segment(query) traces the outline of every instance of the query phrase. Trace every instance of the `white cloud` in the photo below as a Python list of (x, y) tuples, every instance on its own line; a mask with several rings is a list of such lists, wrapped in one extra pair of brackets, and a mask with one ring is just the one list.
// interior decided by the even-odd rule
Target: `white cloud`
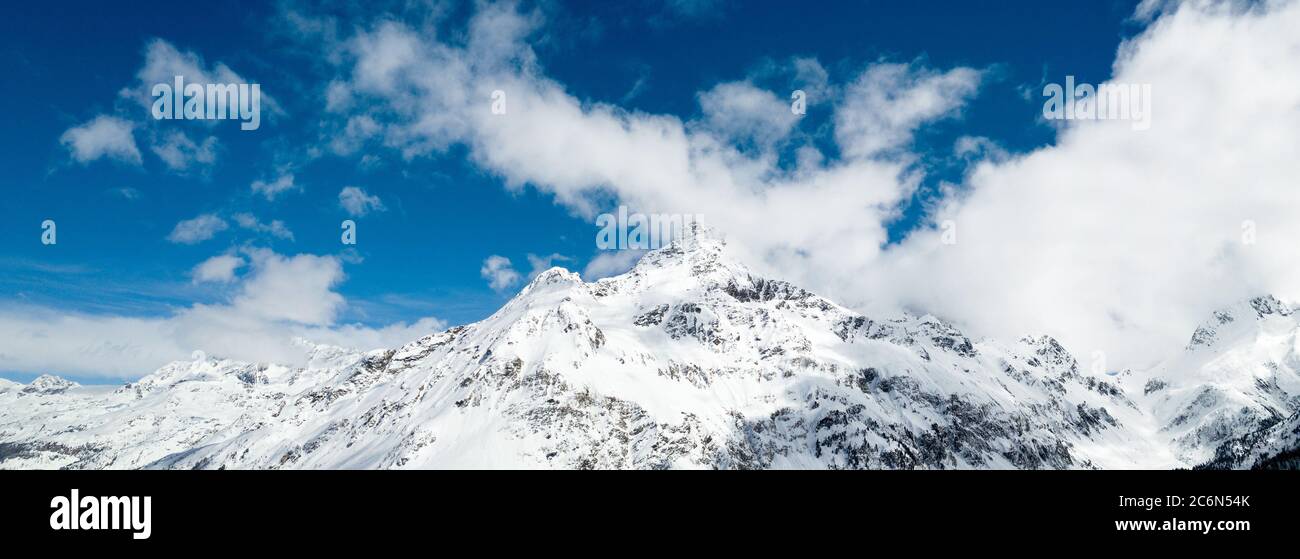
[(600, 251), (587, 265), (580, 276), (586, 281), (592, 281), (624, 273), (633, 267), (645, 252), (638, 250), (615, 250), (611, 251)]
[(189, 170), (193, 167), (204, 168), (211, 167), (216, 161), (219, 142), (215, 136), (209, 136), (201, 143), (197, 143), (182, 132), (174, 130), (164, 135), (158, 142), (151, 146), (151, 150), (163, 161), (170, 170), (180, 172)]
[(790, 60), (789, 70), (793, 75), (793, 86), (806, 92), (808, 104), (811, 105), (828, 101), (831, 93), (829, 72), (815, 58), (801, 57), (796, 57)]
[(491, 289), (499, 292), (504, 291), (519, 283), (521, 276), (513, 267), (511, 262), (508, 258), (498, 255), (491, 255), (484, 260), (479, 274), (489, 282)]
[[(975, 334), (1009, 338), (1042, 331), (1060, 337), (1081, 356), (1100, 348), (1115, 367), (1142, 365), (1181, 346), (1208, 310), (1231, 300), (1265, 291), (1300, 299), (1300, 267), (1291, 242), (1300, 236), (1294, 150), (1300, 130), (1300, 73), (1277, 70), (1300, 66), (1300, 3), (1270, 4), (1238, 11), (1234, 4), (1150, 2), (1139, 16), (1157, 18), (1118, 52), (1112, 81), (1153, 84), (1152, 128), (1136, 132), (1125, 122), (1077, 122), (1062, 126), (1055, 145), (1020, 155), (974, 158), (968, 175), (926, 219), (928, 227), (951, 218), (957, 225), (957, 245), (946, 245), (930, 227), (887, 247), (884, 223), (896, 216), (924, 176), (908, 165), (913, 133), (934, 120), (955, 117), (980, 84), (982, 72), (968, 68), (930, 69), (918, 64), (874, 64), (834, 91), (834, 137), (841, 159), (803, 145), (795, 169), (780, 168), (772, 158), (735, 149), (735, 132), (708, 120), (711, 114), (756, 114), (741, 109), (775, 105), (760, 91), (718, 86), (700, 96), (716, 103), (699, 123), (577, 99), (541, 73), (527, 39), (541, 21), (506, 5), (482, 5), (461, 39), (449, 43), (389, 20), (340, 43), (341, 70), (330, 91), (340, 128), (354, 128), (353, 146), (374, 139), (410, 158), (465, 144), (473, 161), (515, 187), (531, 184), (583, 215), (614, 198), (642, 212), (700, 213), (763, 272), (789, 279), (865, 310), (908, 307), (955, 319)], [(344, 301), (329, 296), (342, 269), (320, 261), (252, 255), (241, 293), (226, 305), (196, 306), (166, 321), (27, 313), (15, 322), (12, 308), (0, 314), (0, 350), (6, 369), (46, 369), (40, 358), (92, 370), (107, 363), (142, 363), (165, 353), (188, 355), (200, 339), (247, 353), (273, 354), (257, 335), (310, 329), (339, 333), (330, 323)], [(130, 131), (90, 134), (93, 122), (63, 139), (79, 162), (108, 157), (139, 162)], [(479, 270), (496, 290), (521, 280), (507, 258), (494, 255)], [(631, 266), (634, 254), (600, 253), (583, 272), (590, 279)], [(375, 209), (378, 199), (357, 189), (339, 202), (354, 215)], [(958, 156), (997, 154), (976, 137), (953, 146)], [(490, 92), (496, 88), (508, 92), (509, 117), (490, 113)], [(289, 292), (293, 275), (311, 276), (299, 301)], [(1243, 244), (1240, 230), (1246, 221), (1258, 227), (1258, 243)], [(799, 71), (814, 83), (825, 78), (807, 59)], [(1026, 123), (1038, 117), (1037, 106), (1028, 107)]]
[[(368, 63), (355, 67), (353, 75), (355, 82), (370, 91), (381, 92), (391, 92), (396, 90), (405, 68), (418, 63), (423, 54), (424, 46), (417, 37), (404, 32), (405, 28), (397, 24), (383, 24), (373, 33), (358, 34), (353, 41), (353, 48), (367, 59)], [(331, 93), (336, 97), (345, 95), (346, 89), (336, 89)]]
[(282, 174), (273, 181), (269, 182), (259, 180), (255, 180), (251, 185), (251, 189), (254, 193), (263, 195), (269, 201), (273, 201), (281, 194), (291, 190), (300, 189), (295, 183), (295, 178), (293, 174), (289, 173)]
[(231, 254), (223, 254), (209, 258), (195, 267), (191, 275), (195, 283), (205, 282), (224, 283), (230, 283), (236, 279), (236, 270), (244, 266), (246, 262), (242, 257)]
[(227, 222), (214, 214), (202, 214), (194, 218), (178, 222), (167, 238), (170, 242), (184, 244), (195, 244), (210, 239), (218, 233), (229, 228)]
[[(136, 82), (119, 91), (118, 97), (139, 104), (142, 110), (126, 111), (120, 106), (117, 114), (125, 116), (100, 115), (87, 123), (68, 129), (60, 138), (60, 143), (66, 147), (75, 161), (86, 164), (104, 157), (136, 165), (142, 165), (141, 153), (133, 133), (138, 128), (143, 129), (151, 152), (159, 158), (170, 172), (184, 174), (195, 171), (206, 174), (216, 163), (220, 150), (220, 143), (214, 135), (198, 141), (176, 127), (178, 123), (157, 121), (150, 116), (150, 109), (155, 99), (152, 94), (153, 86), (160, 83), (172, 85), (176, 76), (183, 76), (187, 83), (252, 83), (220, 62), (210, 66), (194, 51), (181, 51), (165, 40), (153, 39), (145, 48), (143, 64), (136, 74)], [(277, 102), (263, 91), (260, 97), (260, 107), (272, 114), (284, 114)], [(217, 125), (217, 120), (202, 121), (209, 127)]]
[[(177, 123), (157, 121), (150, 116), (150, 109), (155, 99), (152, 94), (153, 86), (160, 83), (172, 85), (176, 76), (183, 76), (187, 83), (252, 83), (220, 62), (210, 66), (194, 51), (181, 51), (165, 40), (154, 39), (146, 46), (143, 64), (136, 74), (136, 82), (119, 91), (118, 97), (139, 104), (142, 110), (124, 111), (120, 106), (118, 114), (127, 116), (100, 115), (89, 122), (69, 129), (60, 137), (60, 141), (70, 152), (74, 160), (84, 164), (102, 158), (113, 159), (137, 165), (142, 163), (141, 154), (134, 137), (134, 129), (144, 129), (150, 149), (170, 171), (184, 174), (196, 170), (204, 173), (215, 164), (220, 150), (220, 143), (214, 135), (198, 141), (176, 128)], [(272, 114), (284, 114), (277, 102), (263, 91), (260, 97), (260, 107)], [(205, 120), (206, 127), (217, 126), (218, 120)]]
[(915, 130), (924, 123), (954, 114), (978, 89), (981, 79), (981, 72), (968, 68), (957, 68), (944, 72), (937, 72), (914, 65), (900, 64), (879, 64), (871, 67), (846, 88), (843, 102), (835, 111), (835, 134), (843, 154), (848, 157), (862, 157), (875, 155), (883, 151), (906, 146)]
[(959, 157), (970, 159), (987, 158), (998, 160), (1005, 160), (1010, 154), (995, 142), (987, 137), (977, 136), (960, 136), (954, 143), (953, 153)]
[(133, 136), (134, 124), (123, 119), (106, 115), (101, 115), (86, 123), (69, 129), (60, 137), (60, 142), (68, 148), (74, 160), (84, 164), (102, 158), (108, 158), (138, 165), (141, 163), (141, 156)]
[(730, 82), (720, 84), (697, 96), (708, 127), (722, 138), (741, 145), (752, 145), (766, 149), (788, 136), (800, 118), (792, 112), (790, 102), (769, 91), (761, 89), (748, 82)]
[(232, 307), (242, 315), (259, 317), (268, 320), (318, 325), (330, 325), (345, 303), (343, 297), (331, 290), (343, 277), (341, 262), (336, 257), (302, 254), (292, 257), (285, 257), (266, 249), (251, 249), (246, 251), (257, 273), (243, 284), (243, 292), (232, 301)]
[(350, 215), (354, 217), (361, 217), (373, 211), (386, 211), (386, 208), (382, 202), (377, 196), (368, 194), (361, 188), (353, 186), (347, 186), (342, 189), (338, 196), (340, 206)]
[(533, 279), (542, 272), (554, 266), (556, 262), (565, 262), (573, 259), (558, 253), (554, 253), (547, 255), (538, 255), (530, 253), (526, 255), (530, 267), (530, 271), (528, 275), (529, 280)]
[[(800, 147), (795, 169), (782, 168), (769, 156), (738, 151), (719, 127), (575, 98), (541, 73), (527, 41), (540, 20), (500, 4), (482, 7), (469, 24), (464, 43), (443, 42), (389, 20), (348, 40), (337, 83), (382, 126), (383, 143), (410, 158), (465, 144), (472, 160), (513, 187), (534, 186), (588, 217), (612, 198), (642, 212), (700, 213), (762, 272), (777, 275), (868, 311), (908, 307), (956, 319), (974, 334), (1008, 338), (1047, 331), (1081, 354), (1102, 348), (1113, 365), (1141, 364), (1180, 346), (1209, 308), (1262, 290), (1297, 299), (1300, 273), (1287, 240), (1300, 238), (1300, 223), (1287, 213), (1299, 206), (1293, 149), (1300, 129), (1300, 73), (1277, 71), (1300, 65), (1300, 3), (1270, 4), (1240, 11), (1235, 4), (1197, 2), (1163, 10), (1144, 33), (1125, 44), (1117, 54), (1113, 81), (1153, 84), (1151, 130), (1135, 131), (1125, 122), (1074, 122), (1060, 129), (1056, 145), (1008, 158), (973, 139), (953, 147), (973, 162), (968, 175), (926, 219), (926, 226), (897, 245), (886, 245), (885, 223), (897, 216), (925, 176), (913, 163), (913, 134), (934, 120), (957, 117), (982, 80), (982, 72), (969, 68), (931, 69), (918, 64), (877, 63), (834, 90), (833, 137), (841, 157), (826, 156), (811, 143)], [(933, 227), (947, 218), (957, 222), (957, 245), (943, 245)], [(508, 93), (508, 115), (492, 115), (489, 94), (497, 88)], [(1245, 220), (1259, 225), (1258, 244), (1243, 245), (1239, 236)], [(1038, 119), (1038, 106), (1028, 106), (1025, 123)], [(806, 76), (821, 75), (805, 63)]]
[[(1143, 365), (1178, 351), (1211, 310), (1234, 300), (1266, 292), (1293, 299), (1300, 295), (1300, 261), (1294, 257), (1294, 239), (1300, 238), (1300, 223), (1293, 215), (1300, 202), (1294, 150), (1300, 135), (1300, 73), (1277, 71), (1300, 66), (1300, 3), (1272, 4), (1243, 12), (1225, 4), (1189, 3), (1157, 19), (1150, 28), (1120, 48), (1112, 82), (1152, 84), (1151, 129), (1139, 132), (1123, 121), (1073, 121), (1060, 130), (1056, 145), (999, 163), (977, 164), (959, 196), (937, 210), (934, 220), (952, 219), (957, 225), (957, 246), (942, 246), (935, 231), (919, 231), (879, 262), (862, 283), (881, 297), (945, 313), (985, 333), (1004, 337), (1037, 331), (1058, 335), (1083, 356), (1100, 349), (1115, 367)], [(1257, 225), (1258, 243), (1243, 243), (1243, 224)]]
[[(258, 83), (257, 80), (249, 80), (234, 71), (224, 63), (218, 62), (213, 65), (206, 64), (202, 57), (194, 51), (182, 51), (166, 40), (155, 39), (146, 44), (144, 65), (137, 71), (135, 84), (120, 91), (119, 95), (123, 98), (134, 100), (146, 109), (152, 106), (154, 99), (151, 92), (154, 85), (159, 83), (172, 84), (176, 76), (183, 76), (186, 83), (213, 84), (238, 83)], [(263, 89), (260, 102), (263, 109), (276, 113), (282, 112), (277, 102)], [(215, 126), (219, 121), (204, 121), (210, 126)]]
[(268, 223), (264, 223), (259, 220), (253, 214), (247, 213), (238, 213), (231, 216), (241, 228), (261, 233), (269, 234), (277, 238), (294, 241), (294, 235), (281, 220), (273, 220)]
[[(133, 133), (136, 128), (144, 128), (150, 143), (150, 149), (170, 171), (182, 173), (197, 169), (204, 172), (216, 163), (219, 147), (218, 139), (212, 135), (198, 142), (169, 123), (170, 129), (163, 130), (158, 122), (147, 115), (154, 101), (151, 88), (158, 83), (173, 84), (175, 76), (183, 76), (187, 83), (251, 83), (221, 62), (209, 67), (194, 51), (181, 51), (165, 40), (155, 39), (146, 46), (144, 63), (137, 73), (137, 82), (119, 91), (119, 97), (138, 103), (144, 110), (130, 113), (143, 116), (137, 119), (102, 114), (89, 122), (69, 129), (60, 137), (60, 141), (70, 152), (74, 160), (84, 164), (103, 157), (138, 165), (143, 161)], [(263, 91), (259, 104), (273, 114), (283, 114), (277, 102)], [(216, 126), (217, 120), (204, 121), (209, 126)]]
[(372, 116), (363, 114), (349, 117), (341, 132), (330, 133), (330, 148), (336, 155), (350, 155), (357, 152), (366, 142), (378, 136), (382, 131), (382, 127)]
[[(814, 287), (852, 283), (849, 278), (838, 278), (843, 262), (866, 262), (878, 254), (887, 237), (883, 224), (910, 195), (920, 177), (906, 172), (905, 162), (864, 157), (830, 161), (810, 145), (800, 150), (797, 169), (783, 169), (769, 153), (743, 153), (704, 123), (687, 123), (673, 116), (629, 112), (610, 105), (583, 101), (566, 93), (564, 87), (538, 74), (535, 56), (525, 40), (539, 22), (535, 16), (515, 13), (510, 6), (487, 5), (472, 17), (466, 46), (442, 43), (390, 20), (349, 39), (349, 59), (336, 83), (348, 88), (367, 114), (383, 120), (384, 142), (407, 158), (441, 151), (456, 143), (468, 146), (471, 159), (515, 188), (528, 184), (551, 194), (580, 215), (590, 216), (612, 196), (637, 211), (701, 214), (716, 228), (736, 234), (738, 247), (757, 260), (769, 260), (773, 268), (809, 279)], [(908, 86), (895, 97), (927, 97), (918, 91), (966, 91), (958, 86), (940, 87), (961, 77), (979, 74), (973, 70), (929, 71), (909, 68), (892, 82)], [(952, 116), (962, 96), (934, 101), (945, 110), (914, 111), (904, 124), (889, 129), (891, 134), (908, 134), (926, 119)], [(507, 92), (507, 115), (492, 115), (489, 102), (494, 88)], [(775, 111), (774, 97), (741, 87), (739, 91)], [(815, 81), (820, 74), (806, 60), (801, 71)], [(888, 144), (906, 143), (895, 135)], [(788, 104), (775, 114), (788, 114)]]
[(244, 250), (251, 270), (237, 281), (231, 300), (217, 304), (196, 304), (168, 316), (149, 318), (68, 313), (40, 307), (6, 306), (0, 313), (0, 369), (38, 371), (112, 378), (138, 378), (173, 360), (187, 360), (198, 349), (214, 356), (295, 365), (304, 365), (305, 353), (293, 341), (295, 337), (361, 349), (397, 346), (446, 327), (445, 323), (432, 317), (375, 328), (354, 324), (336, 324), (336, 318), (347, 302), (333, 289), (344, 277), (337, 257), (303, 254), (286, 257), (261, 248)]

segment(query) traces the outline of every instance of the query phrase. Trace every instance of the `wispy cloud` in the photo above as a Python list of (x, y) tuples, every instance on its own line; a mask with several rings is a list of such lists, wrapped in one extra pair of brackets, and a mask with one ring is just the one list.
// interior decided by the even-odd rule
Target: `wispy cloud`
[(261, 233), (268, 234), (276, 238), (293, 241), (295, 236), (281, 220), (271, 220), (270, 222), (264, 223), (251, 213), (237, 213), (232, 216), (238, 225), (243, 229)]
[[(985, 82), (985, 70), (967, 67), (935, 68), (922, 61), (874, 61), (844, 80), (829, 84), (812, 59), (799, 59), (790, 72), (815, 82), (831, 115), (829, 146), (799, 138), (792, 163), (765, 150), (739, 150), (736, 138), (780, 141), (789, 127), (788, 91), (767, 91), (747, 81), (707, 88), (701, 96), (702, 121), (633, 112), (572, 96), (566, 87), (543, 75), (531, 42), (545, 19), (510, 5), (482, 5), (470, 20), (463, 42), (445, 40), (394, 20), (384, 20), (339, 40), (340, 63), (331, 83), (350, 104), (337, 105), (339, 123), (363, 113), (375, 119), (385, 144), (407, 159), (463, 145), (474, 162), (512, 187), (527, 185), (549, 193), (580, 216), (589, 216), (612, 197), (644, 211), (700, 213), (728, 234), (734, 248), (763, 268), (861, 307), (918, 308), (955, 318), (978, 334), (1016, 337), (1034, 331), (1054, 333), (1080, 352), (1106, 347), (1115, 359), (1136, 362), (1179, 345), (1204, 311), (1261, 289), (1300, 294), (1300, 272), (1280, 244), (1241, 245), (1239, 228), (1244, 219), (1268, 225), (1274, 240), (1300, 237), (1280, 212), (1294, 196), (1294, 158), (1280, 153), (1300, 129), (1289, 117), (1300, 100), (1298, 77), (1267, 70), (1296, 62), (1300, 5), (1286, 2), (1248, 11), (1217, 10), (1208, 3), (1183, 3), (1118, 49), (1114, 80), (1154, 85), (1153, 128), (1143, 134), (1102, 122), (1070, 123), (1052, 146), (1002, 159), (975, 143), (949, 144), (970, 161), (970, 175), (925, 217), (921, 228), (892, 246), (886, 230), (925, 178), (915, 134), (939, 121), (959, 118)], [(940, 243), (937, 226), (950, 218), (959, 231), (957, 244)], [(508, 92), (509, 111), (499, 115), (489, 110), (492, 89)], [(1225, 50), (1280, 53), (1273, 63), (1225, 55)], [(1268, 95), (1240, 84), (1267, 84)], [(1244, 185), (1226, 196), (1224, 184)]]
[(499, 255), (491, 255), (484, 260), (480, 270), (480, 276), (487, 280), (491, 289), (500, 292), (510, 289), (520, 282), (522, 276), (514, 269), (510, 259)]
[[(305, 354), (293, 341), (298, 336), (317, 342), (367, 349), (398, 345), (447, 326), (432, 316), (408, 323), (400, 322), (377, 328), (335, 322), (348, 301), (334, 289), (343, 279), (342, 262), (336, 257), (305, 254), (284, 256), (265, 249), (247, 248), (239, 255), (221, 255), (198, 265), (194, 274), (222, 281), (229, 279), (234, 288), (227, 300), (216, 304), (195, 304), (166, 316), (153, 317), (76, 313), (35, 306), (7, 305), (0, 313), (0, 370), (41, 371), (109, 378), (133, 378), (148, 373), (171, 360), (188, 359), (194, 351), (240, 359), (295, 364), (304, 362)], [(246, 265), (251, 269), (242, 277), (234, 277), (234, 270)]]
[(160, 139), (151, 146), (151, 150), (172, 171), (183, 172), (195, 170), (202, 172), (216, 163), (220, 143), (215, 136), (209, 136), (201, 142), (196, 142), (183, 132), (178, 130), (173, 130), (161, 135)]
[(547, 255), (540, 255), (529, 253), (526, 256), (530, 266), (530, 271), (528, 275), (528, 279), (532, 279), (542, 272), (552, 267), (558, 262), (564, 262), (571, 261), (572, 259), (558, 253), (554, 253)]
[(193, 281), (197, 283), (204, 282), (229, 283), (236, 279), (236, 271), (247, 263), (242, 257), (232, 254), (222, 254), (210, 258), (197, 265), (192, 272)]
[(378, 197), (367, 193), (361, 188), (354, 186), (347, 186), (342, 189), (338, 196), (340, 206), (350, 215), (354, 217), (361, 217), (373, 212), (379, 212), (386, 211), (386, 207)]
[(60, 141), (68, 150), (75, 161), (84, 164), (103, 158), (116, 160), (136, 165), (141, 165), (141, 155), (133, 136), (134, 124), (124, 119), (106, 115), (100, 115), (86, 123), (69, 129), (61, 136)]
[(640, 250), (615, 250), (613, 251), (602, 251), (592, 258), (581, 273), (582, 278), (586, 281), (592, 281), (624, 273), (632, 268), (645, 252)]
[(292, 190), (297, 190), (301, 188), (295, 184), (295, 178), (293, 174), (289, 173), (279, 175), (275, 180), (268, 182), (261, 180), (256, 180), (252, 183), (250, 188), (254, 193), (262, 195), (267, 201), (273, 201), (282, 194)]
[(229, 226), (225, 220), (214, 214), (202, 214), (196, 217), (178, 222), (167, 238), (170, 242), (184, 244), (194, 244), (211, 239), (218, 233), (226, 230)]

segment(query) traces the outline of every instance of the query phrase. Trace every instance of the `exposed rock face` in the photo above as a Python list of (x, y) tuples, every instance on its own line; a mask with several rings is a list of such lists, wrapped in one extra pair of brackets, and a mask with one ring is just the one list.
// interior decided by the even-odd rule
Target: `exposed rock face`
[[(971, 340), (955, 327), (931, 316), (866, 317), (784, 281), (759, 277), (728, 256), (724, 241), (700, 234), (646, 255), (630, 273), (589, 283), (558, 267), (542, 273), (499, 311), (483, 321), (427, 336), (399, 348), (361, 352), (304, 343), (310, 364), (300, 368), (217, 360), (171, 363), (139, 381), (114, 390), (80, 386), (52, 377), (0, 389), (0, 467), (137, 468), (393, 468), (450, 467), (661, 468), (1121, 468), (1185, 466), (1211, 459), (1218, 445), (1264, 427), (1267, 419), (1295, 413), (1292, 358), (1262, 368), (1245, 384), (1219, 384), (1175, 376), (1169, 369), (1117, 379), (1093, 377), (1051, 337), (1026, 338), (1009, 345)], [(1292, 317), (1289, 308), (1277, 301), (1257, 300), (1196, 332), (1189, 356), (1236, 342), (1235, 324)], [(1208, 371), (1214, 360), (1190, 361)], [(1257, 450), (1241, 442), (1243, 456)]]

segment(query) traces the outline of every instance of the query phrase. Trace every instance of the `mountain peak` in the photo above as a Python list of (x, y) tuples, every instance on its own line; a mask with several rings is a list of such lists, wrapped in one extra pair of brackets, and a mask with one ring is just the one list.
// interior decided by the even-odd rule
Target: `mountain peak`
[(701, 275), (722, 268), (740, 271), (747, 273), (749, 269), (728, 253), (726, 240), (721, 233), (714, 229), (696, 222), (685, 227), (682, 236), (674, 239), (667, 245), (649, 252), (642, 257), (634, 269), (644, 272), (648, 270), (689, 266), (693, 275)]
[(22, 390), (25, 393), (31, 393), (36, 392), (48, 394), (56, 393), (60, 393), (74, 387), (81, 386), (77, 383), (57, 376), (47, 374), (43, 374), (25, 386)]
[(1213, 346), (1221, 339), (1228, 337), (1235, 337), (1234, 333), (1240, 331), (1253, 330), (1259, 322), (1271, 319), (1291, 317), (1295, 309), (1270, 294), (1266, 294), (1246, 300), (1242, 300), (1232, 305), (1214, 311), (1209, 319), (1197, 327), (1190, 340), (1187, 349), (1191, 350)]
[(559, 266), (552, 266), (552, 267), (540, 273), (531, 280), (530, 285), (562, 284), (567, 283), (582, 283), (580, 276), (576, 273)]
[(1288, 316), (1292, 314), (1293, 310), (1290, 306), (1284, 303), (1270, 294), (1253, 298), (1248, 302), (1256, 312), (1258, 317), (1262, 318), (1267, 315), (1275, 314), (1281, 316)]
[[(0, 467), (301, 468), (532, 467), (613, 468), (713, 467), (718, 468), (1069, 468), (1169, 466), (1201, 463), (1225, 440), (1256, 429), (1274, 414), (1295, 413), (1293, 358), (1279, 348), (1294, 337), (1256, 334), (1297, 330), (1291, 308), (1271, 296), (1245, 300), (1215, 316), (1214, 353), (1188, 353), (1186, 363), (1209, 362), (1198, 375), (1145, 379), (1140, 399), (1121, 385), (1080, 373), (1078, 360), (1051, 336), (1027, 338), (1017, 346), (973, 342), (954, 326), (927, 314), (875, 321), (788, 282), (751, 273), (716, 232), (697, 226), (662, 249), (648, 252), (631, 272), (590, 283), (558, 266), (535, 275), (517, 296), (485, 320), (421, 338), (400, 348), (361, 352), (303, 341), (307, 367), (208, 359), (175, 362), (108, 395), (43, 376), (21, 392), (1, 386), (0, 443), (41, 450), (0, 461)], [(175, 406), (174, 419), (159, 425), (153, 413)], [(1271, 344), (1252, 350), (1258, 336)]]
[(543, 292), (577, 286), (585, 284), (579, 274), (558, 266), (554, 266), (536, 275), (517, 295), (521, 297), (527, 294)]

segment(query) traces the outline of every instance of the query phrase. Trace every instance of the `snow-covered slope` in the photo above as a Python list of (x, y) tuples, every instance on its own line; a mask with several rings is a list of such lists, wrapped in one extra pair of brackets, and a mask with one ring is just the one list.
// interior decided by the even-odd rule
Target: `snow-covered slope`
[[(1192, 383), (1169, 387), (1167, 401), (1081, 372), (1074, 358), (1050, 337), (1029, 337), (1008, 345), (971, 339), (933, 316), (866, 317), (783, 281), (759, 277), (729, 256), (724, 241), (702, 233), (647, 255), (627, 274), (590, 283), (558, 267), (545, 271), (495, 314), (480, 322), (426, 336), (400, 348), (360, 352), (303, 342), (309, 365), (301, 369), (214, 359), (174, 363), (119, 389), (65, 386), (54, 379), (0, 389), (0, 468), (397, 468), (454, 467), (649, 468), (1141, 468), (1191, 465), (1204, 449), (1167, 444), (1184, 436), (1181, 425), (1171, 430), (1169, 420), (1196, 398)], [(1143, 411), (1153, 397), (1160, 413)]]
[(1300, 356), (1297, 345), (1300, 322), (1291, 307), (1270, 296), (1263, 296), (1218, 311), (1195, 331), (1185, 351), (1158, 367), (1125, 380), (1125, 385), (1144, 409), (1148, 409), (1159, 426), (1161, 435), (1184, 463), (1201, 464), (1213, 459), (1221, 447), (1251, 433), (1274, 425), (1300, 410)]

